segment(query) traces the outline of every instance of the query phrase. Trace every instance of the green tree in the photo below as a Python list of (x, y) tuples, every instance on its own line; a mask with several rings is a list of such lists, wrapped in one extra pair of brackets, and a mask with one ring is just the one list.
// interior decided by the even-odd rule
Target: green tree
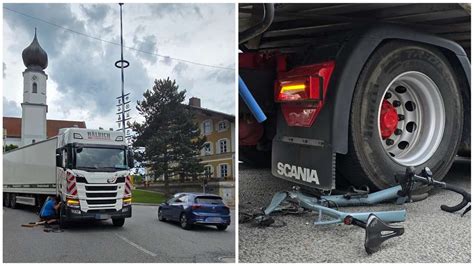
[(4, 150), (4, 152), (7, 152), (15, 149), (19, 147), (18, 146), (13, 144), (8, 144), (10, 145), (5, 145)]
[(194, 116), (192, 112), (184, 103), (186, 90), (178, 91), (179, 87), (174, 80), (166, 79), (154, 80), (154, 85), (152, 89), (145, 91), (143, 100), (137, 102), (137, 109), (140, 115), (146, 120), (142, 123), (133, 122), (132, 128), (136, 133), (133, 140), (133, 147), (136, 148), (136, 159), (145, 167), (151, 170), (155, 180), (161, 176), (164, 177), (165, 192), (169, 196), (169, 178), (178, 175), (195, 175), (204, 171), (204, 169), (197, 157), (205, 141), (205, 137), (200, 136), (199, 127), (194, 121)]

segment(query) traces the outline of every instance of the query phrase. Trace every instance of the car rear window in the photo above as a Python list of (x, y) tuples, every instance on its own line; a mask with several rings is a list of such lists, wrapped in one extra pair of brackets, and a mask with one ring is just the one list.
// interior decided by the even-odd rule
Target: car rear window
[(208, 196), (204, 197), (196, 197), (195, 199), (195, 203), (204, 204), (214, 204), (216, 205), (223, 204), (222, 199), (223, 198), (217, 197), (211, 197)]

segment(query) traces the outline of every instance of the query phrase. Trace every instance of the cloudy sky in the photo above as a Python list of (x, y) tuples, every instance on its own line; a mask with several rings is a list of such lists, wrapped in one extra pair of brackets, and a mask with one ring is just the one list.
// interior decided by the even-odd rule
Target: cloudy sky
[[(116, 117), (116, 98), (121, 93), (120, 70), (114, 67), (114, 63), (120, 58), (120, 46), (89, 38), (7, 10), (11, 9), (69, 29), (111, 42), (120, 43), (119, 12), (119, 4), (4, 4), (3, 43), (3, 108), (4, 116), (21, 116), (21, 108), (23, 85), (22, 73), (25, 69), (20, 53), (32, 42), (35, 27), (37, 28), (39, 43), (48, 54), (49, 64), (45, 71), (48, 75), (47, 91), (48, 119), (84, 120), (89, 128), (117, 128)], [(201, 103), (203, 107), (227, 113), (234, 114), (234, 92), (235, 30), (234, 4), (125, 4), (123, 9), (124, 29), (124, 45), (147, 53), (143, 53), (124, 48), (124, 58), (130, 62), (130, 66), (125, 69), (125, 89), (130, 92), (133, 105), (141, 98), (144, 91), (152, 87), (154, 79), (169, 77), (176, 80), (181, 89), (187, 89), (187, 99), (193, 96), (201, 98)], [(230, 69), (206, 67), (171, 59), (176, 58)], [(139, 120), (137, 111), (133, 107), (131, 116)], [(163, 55), (168, 57), (153, 56), (149, 53)]]

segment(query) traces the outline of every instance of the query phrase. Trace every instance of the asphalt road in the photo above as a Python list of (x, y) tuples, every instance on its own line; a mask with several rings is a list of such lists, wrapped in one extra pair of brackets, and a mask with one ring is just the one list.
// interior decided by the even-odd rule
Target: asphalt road
[[(197, 227), (191, 231), (182, 230), (178, 224), (159, 222), (156, 215), (157, 207), (147, 206), (133, 206), (132, 218), (126, 220), (124, 227), (120, 228), (114, 227), (110, 221), (103, 221), (74, 224), (61, 233), (49, 233), (43, 232), (43, 227), (27, 228), (20, 226), (22, 224), (35, 221), (39, 218), (29, 209), (13, 209), (3, 208), (3, 262), (9, 262), (100, 262), (114, 262), (118, 263), (135, 262), (175, 262), (179, 263), (194, 262), (235, 262), (235, 230), (234, 221), (226, 231), (218, 231), (213, 227)], [(236, 216), (232, 213), (233, 221)]]
[[(464, 217), (460, 217), (460, 213), (452, 214), (441, 211), (439, 206), (443, 204), (454, 205), (460, 202), (460, 197), (452, 192), (438, 190), (432, 193), (427, 200), (404, 205), (407, 211), (407, 219), (403, 224), (406, 232), (400, 237), (391, 239), (382, 244), (382, 249), (375, 254), (367, 255), (364, 248), (365, 231), (355, 226), (338, 225), (314, 226), (313, 222), (317, 216), (314, 212), (298, 216), (277, 216), (275, 221), (288, 223), (283, 227), (271, 227), (263, 228), (253, 227), (247, 223), (239, 225), (239, 262), (308, 262), (321, 263), (325, 262), (342, 263), (366, 262), (405, 263), (422, 262), (426, 263), (445, 262), (462, 262), (467, 263), (471, 261), (471, 246), (470, 213)], [(239, 173), (239, 211), (254, 212), (268, 204), (275, 192), (290, 189), (293, 184), (273, 177), (268, 169), (251, 169), (241, 165)], [(470, 190), (470, 162), (457, 162), (444, 180)], [(340, 208), (349, 211), (396, 210), (404, 207), (390, 204), (384, 204), (373, 207), (362, 207)]]

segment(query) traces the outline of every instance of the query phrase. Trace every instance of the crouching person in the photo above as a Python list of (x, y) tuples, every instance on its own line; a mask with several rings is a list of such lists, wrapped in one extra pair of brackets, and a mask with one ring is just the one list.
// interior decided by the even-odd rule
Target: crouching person
[(40, 211), (39, 215), (41, 220), (46, 222), (48, 224), (52, 224), (57, 222), (59, 218), (59, 211), (61, 206), (61, 202), (59, 196), (53, 196), (55, 197), (48, 196)]

